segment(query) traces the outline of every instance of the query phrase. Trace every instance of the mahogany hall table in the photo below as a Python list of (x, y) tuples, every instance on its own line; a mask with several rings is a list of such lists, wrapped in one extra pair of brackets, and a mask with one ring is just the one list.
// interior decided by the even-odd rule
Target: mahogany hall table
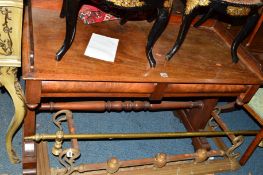
[[(181, 17), (173, 15), (165, 31), (157, 42), (153, 51), (157, 62), (156, 68), (150, 68), (145, 53), (145, 47), (148, 33), (152, 24), (144, 21), (136, 22), (130, 22), (120, 26), (118, 21), (114, 21), (86, 26), (79, 21), (76, 36), (72, 46), (60, 62), (55, 60), (55, 54), (59, 48), (64, 38), (65, 21), (59, 17), (59, 11), (32, 7), (32, 15), (30, 8), (26, 7), (23, 32), (23, 78), (26, 82), (26, 101), (28, 109), (24, 124), (24, 137), (34, 135), (36, 130), (35, 121), (36, 111), (41, 110), (77, 109), (91, 111), (116, 110), (152, 110), (165, 109), (176, 110), (188, 131), (197, 131), (204, 128), (219, 98), (224, 97), (235, 97), (239, 104), (246, 103), (262, 83), (261, 66), (241, 47), (238, 52), (240, 60), (236, 65), (232, 63), (229, 48), (231, 41), (231, 37), (224, 25), (216, 21), (209, 21), (199, 29), (191, 28), (182, 47), (171, 61), (167, 62), (164, 55), (173, 44), (179, 29)], [(113, 63), (97, 60), (83, 55), (92, 32), (120, 39), (115, 62)], [(36, 174), (36, 146), (34, 142), (26, 141), (23, 145), (23, 174)], [(202, 139), (196, 138), (192, 140), (195, 149), (202, 147), (209, 150), (209, 145)], [(115, 106), (107, 100), (128, 101), (138, 101), (119, 103)], [(83, 99), (82, 103), (76, 102), (76, 98)], [(56, 99), (56, 103), (49, 103), (51, 99)], [(63, 102), (66, 96), (68, 102)], [(70, 102), (71, 98), (75, 103)]]

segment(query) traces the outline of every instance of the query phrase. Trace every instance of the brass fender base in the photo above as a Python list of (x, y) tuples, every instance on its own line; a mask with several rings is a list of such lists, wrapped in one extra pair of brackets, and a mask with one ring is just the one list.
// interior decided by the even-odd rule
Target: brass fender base
[[(224, 159), (222, 160), (209, 160), (202, 163), (193, 163), (193, 161), (184, 161), (173, 163), (168, 163), (165, 167), (161, 168), (155, 168), (154, 169), (152, 165), (138, 166), (139, 167), (120, 168), (118, 172), (114, 173), (114, 175), (147, 175), (173, 175), (178, 174), (176, 175), (203, 174), (216, 173), (228, 171), (234, 171), (239, 169), (240, 167), (239, 163), (234, 159)], [(107, 174), (107, 170), (96, 170), (98, 171), (86, 172), (83, 174), (87, 175), (103, 175)], [(51, 168), (51, 174), (60, 174), (64, 172), (65, 170), (63, 169)], [(72, 175), (75, 175), (80, 173), (72, 173)]]

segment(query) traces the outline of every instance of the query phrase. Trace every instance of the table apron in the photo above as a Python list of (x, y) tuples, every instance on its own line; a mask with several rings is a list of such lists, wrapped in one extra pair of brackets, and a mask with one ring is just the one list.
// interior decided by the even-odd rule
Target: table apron
[[(242, 93), (246, 92), (249, 87), (248, 85), (237, 85), (215, 84), (180, 84), (158, 83), (134, 83), (112, 82), (88, 82), (54, 81), (42, 81), (41, 86), (41, 97), (150, 97), (154, 94), (159, 93), (164, 97), (184, 97), (195, 96), (193, 97), (202, 96), (237, 96)], [(166, 84), (161, 92), (159, 86), (161, 84)]]

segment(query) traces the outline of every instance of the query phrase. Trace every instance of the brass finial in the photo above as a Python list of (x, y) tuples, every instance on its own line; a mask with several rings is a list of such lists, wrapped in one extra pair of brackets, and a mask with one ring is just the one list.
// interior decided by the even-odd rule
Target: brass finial
[(112, 174), (118, 171), (119, 167), (120, 167), (120, 163), (118, 159), (115, 157), (110, 158), (107, 162), (107, 169), (106, 169), (108, 173)]
[(64, 134), (64, 132), (59, 130), (59, 131), (56, 132), (56, 136), (55, 143), (52, 149), (52, 154), (56, 156), (58, 156), (62, 151), (62, 145)]
[(198, 149), (196, 153), (196, 155), (195, 162), (199, 163), (205, 161), (208, 157), (207, 150), (203, 149)]
[(158, 168), (161, 168), (165, 166), (167, 162), (167, 155), (164, 153), (158, 153), (155, 157), (154, 162), (154, 166)]

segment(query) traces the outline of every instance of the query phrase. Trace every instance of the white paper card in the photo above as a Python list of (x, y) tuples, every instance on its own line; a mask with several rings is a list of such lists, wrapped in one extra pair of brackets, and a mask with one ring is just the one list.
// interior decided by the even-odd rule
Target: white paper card
[(112, 38), (97, 34), (94, 33), (93, 32), (89, 42), (84, 54), (84, 55), (102, 60), (107, 61), (114, 62), (118, 44), (119, 40), (119, 39)]

